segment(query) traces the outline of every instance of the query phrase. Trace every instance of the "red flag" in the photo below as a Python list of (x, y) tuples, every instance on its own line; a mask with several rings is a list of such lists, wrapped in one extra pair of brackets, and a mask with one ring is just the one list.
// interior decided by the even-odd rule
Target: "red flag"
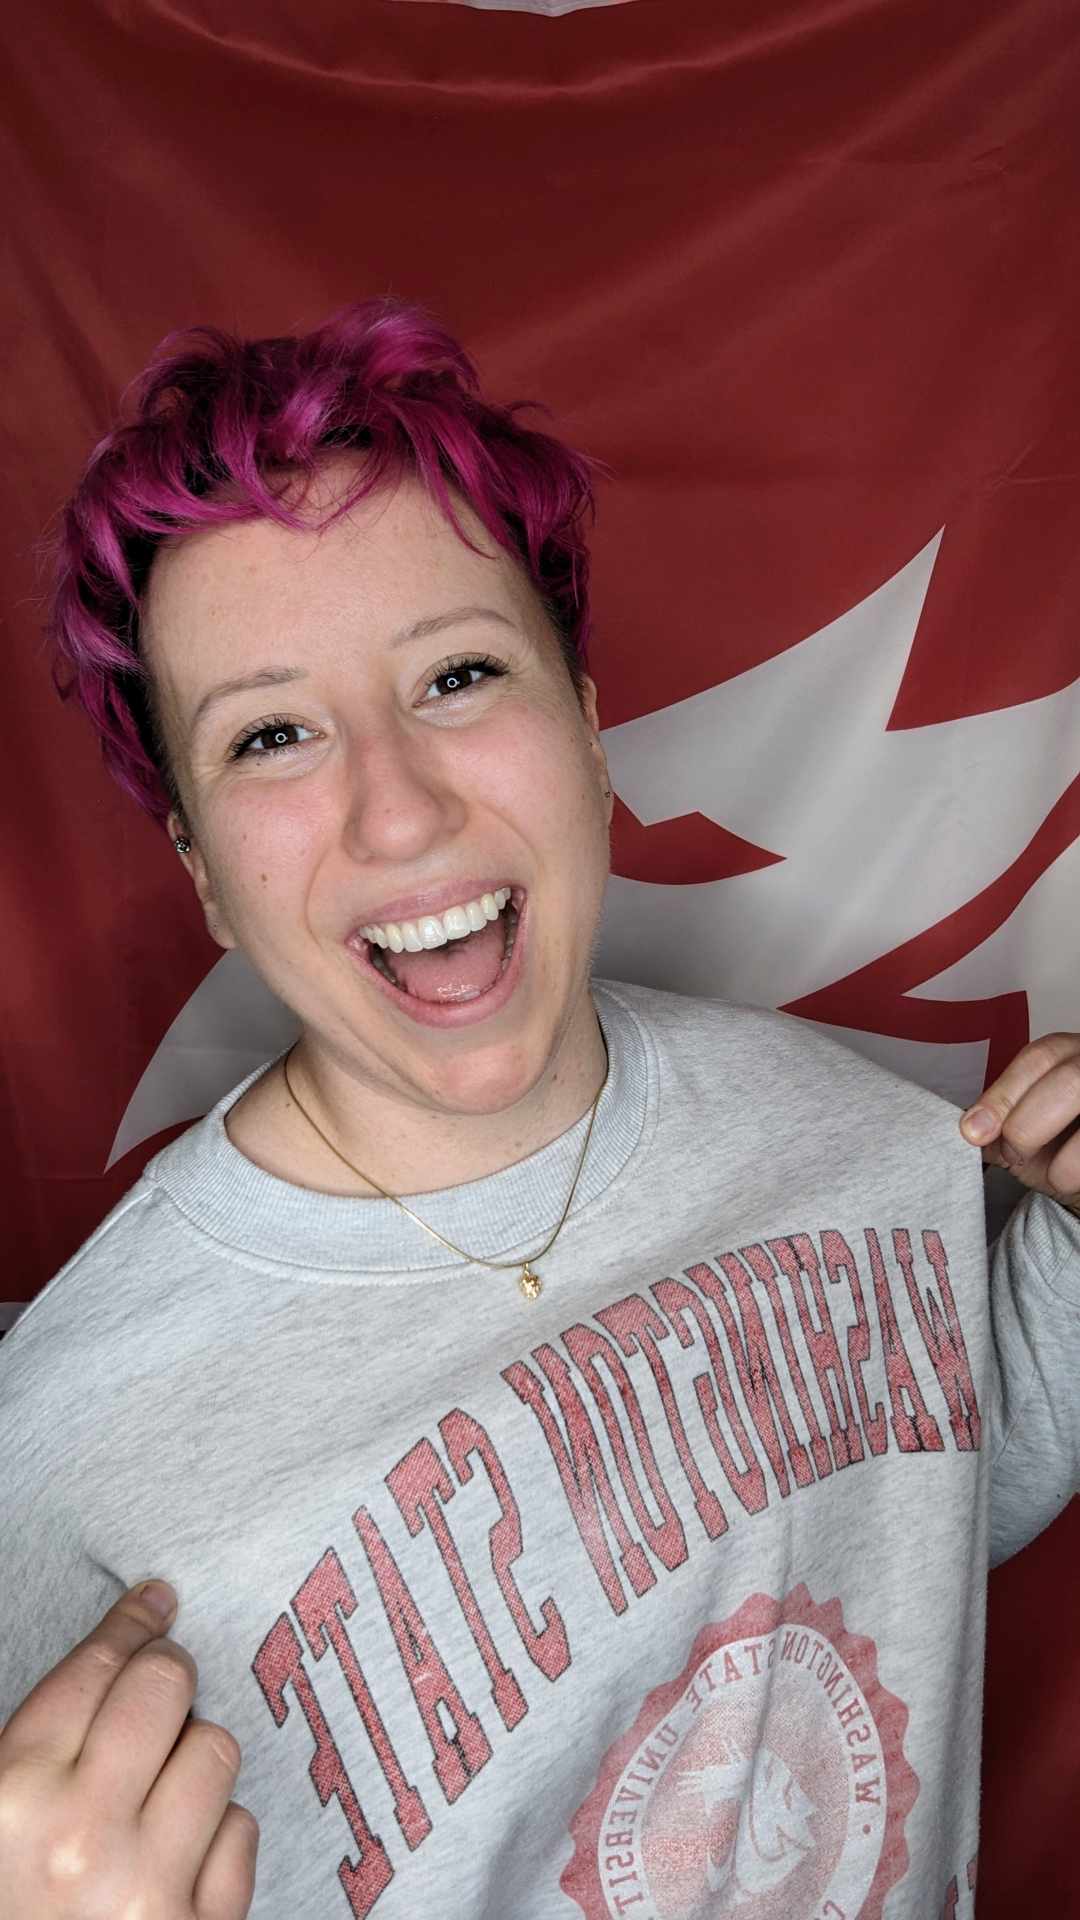
[[(33, 549), (129, 379), (168, 328), (205, 319), (255, 334), (309, 325), (346, 299), (385, 290), (427, 300), (474, 350), (493, 395), (546, 400), (556, 429), (610, 463), (596, 541), (596, 671), (620, 797), (609, 953), (641, 956), (669, 982), (726, 993), (756, 951), (776, 999), (960, 1097), (1032, 1029), (1077, 1023), (1077, 588), (1076, 175), (1077, 25), (1053, 0), (897, 0), (838, 8), (813, 0), (583, 6), (553, 20), (504, 9), (327, 0), (289, 11), (233, 0), (226, 30), (208, 0), (115, 7), (59, 0), (22, 16), (3, 85), (14, 263), (8, 277), (10, 489), (3, 569), (14, 693), (5, 764), (11, 781), (4, 1049), (12, 1300), (29, 1297), (100, 1218), (162, 1135), (102, 1171), (156, 1050), (218, 959), (161, 836), (107, 785), (82, 720), (55, 705), (38, 644), (41, 580)], [(1064, 1797), (1072, 1747), (1045, 1732), (1065, 1693), (1046, 1634), (1025, 1633), (1025, 1751), (1002, 1696), (990, 1702), (988, 1814), (979, 1914), (1066, 1910), (1074, 1880)], [(1064, 1590), (1066, 1549), (1041, 1542), (1039, 1567)], [(703, 704), (710, 717), (709, 751), (687, 758)]]

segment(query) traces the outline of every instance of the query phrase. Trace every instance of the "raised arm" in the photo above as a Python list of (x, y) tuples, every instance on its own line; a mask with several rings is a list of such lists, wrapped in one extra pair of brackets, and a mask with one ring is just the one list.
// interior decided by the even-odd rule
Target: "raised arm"
[(992, 1558), (995, 1564), (1018, 1550), (1050, 1523), (1080, 1488), (1080, 1160), (1080, 1034), (1055, 1032), (1026, 1045), (960, 1123), (966, 1137), (982, 1148), (984, 1163), (1005, 1167), (1031, 1191), (1013, 1215), (993, 1248), (991, 1297), (997, 1370), (992, 1477)]

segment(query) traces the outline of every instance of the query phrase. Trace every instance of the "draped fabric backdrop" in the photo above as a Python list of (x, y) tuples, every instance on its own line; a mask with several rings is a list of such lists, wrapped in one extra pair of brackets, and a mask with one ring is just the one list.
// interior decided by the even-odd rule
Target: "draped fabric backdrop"
[[(13, 681), (3, 760), (12, 795), (2, 853), (9, 891), (3, 1029), (7, 1321), (78, 1245), (166, 1139), (282, 1040), (284, 1017), (236, 959), (212, 948), (168, 842), (108, 783), (83, 720), (55, 701), (39, 641), (43, 580), (34, 548), (131, 376), (170, 327), (205, 320), (253, 334), (307, 327), (358, 295), (390, 293), (424, 300), (472, 347), (494, 397), (544, 399), (558, 430), (611, 465), (596, 537), (596, 672), (619, 810), (603, 969), (613, 975), (788, 1008), (964, 1104), (1031, 1034), (1080, 1024), (1080, 861), (1077, 222), (1080, 15), (1062, 0), (515, 0), (49, 0), (9, 21), (3, 90), (11, 261), (6, 277), (5, 656)], [(1080, 1665), (1073, 1594), (1080, 1558), (1076, 1508), (992, 1584), (980, 1917), (1080, 1913), (1075, 1823)], [(966, 1920), (974, 1900), (968, 1885), (943, 1890), (943, 1914)]]

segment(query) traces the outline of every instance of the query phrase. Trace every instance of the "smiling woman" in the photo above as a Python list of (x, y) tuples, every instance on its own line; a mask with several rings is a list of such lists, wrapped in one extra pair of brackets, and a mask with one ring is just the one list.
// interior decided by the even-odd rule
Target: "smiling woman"
[[(458, 345), (417, 310), (371, 301), (347, 310), (310, 336), (242, 344), (206, 328), (176, 342), (135, 389), (133, 417), (101, 444), (66, 517), (53, 623), (63, 683), (92, 713), (111, 769), (146, 807), (168, 820), (217, 941), (241, 948), (304, 1025), (292, 1069), (344, 1145), (381, 1180), (419, 1189), (490, 1170), (556, 1137), (588, 1106), (603, 1067), (603, 1047), (588, 995), (588, 967), (601, 906), (611, 803), (583, 652), (588, 630), (588, 559), (581, 528), (592, 507), (588, 461), (479, 397), (474, 369)], [(229, 1135), (263, 1167), (327, 1178), (278, 1071), (235, 1103)], [(439, 916), (507, 892), (490, 926), (439, 925)], [(373, 943), (361, 929), (386, 922), (395, 934)]]
[[(53, 623), (61, 680), (92, 715), (111, 771), (169, 829), (215, 940), (240, 950), (297, 1017), (301, 1036), (154, 1158), (128, 1196), (3, 1342), (0, 1720), (0, 1880), (27, 1918), (55, 1914), (57, 1870), (94, 1911), (167, 1912), (173, 1920), (327, 1920), (331, 1914), (542, 1920), (711, 1912), (718, 1887), (749, 1913), (935, 1914), (975, 1849), (986, 1566), (1031, 1538), (1078, 1480), (1079, 1219), (1039, 1193), (1018, 1209), (987, 1270), (979, 1160), (945, 1104), (783, 1016), (592, 980), (612, 809), (594, 683), (586, 672), (588, 462), (482, 398), (465, 353), (414, 309), (362, 303), (304, 338), (242, 342), (208, 329), (173, 343), (136, 389), (133, 414), (95, 452), (65, 519)], [(1065, 1047), (1019, 1061), (1008, 1090), (1039, 1186), (1072, 1177), (1077, 1106)], [(168, 1641), (140, 1668), (148, 1628), (113, 1612), (84, 1661), (48, 1669), (148, 1567), (171, 1582), (196, 1668)], [(260, 1876), (232, 1791), (238, 1776), (262, 1829)]]
[[(592, 682), (580, 671), (572, 680), (546, 610), (520, 563), (492, 540), (467, 502), (454, 499), (454, 523), (414, 477), (404, 475), (339, 512), (364, 475), (363, 457), (335, 451), (285, 499), (297, 525), (261, 517), (187, 535), (162, 547), (142, 600), (141, 652), (177, 797), (169, 826), (192, 843), (184, 856), (215, 939), (240, 948), (300, 1019), (304, 1034), (291, 1060), (294, 1082), (331, 1121), (331, 1134), (385, 1186), (435, 1187), (498, 1166), (511, 1125), (514, 1158), (548, 1143), (590, 1104), (604, 1061), (587, 981), (605, 881), (610, 807)], [(260, 1166), (287, 1172), (290, 1152), (314, 1148), (277, 1073), (244, 1094), (230, 1112), (229, 1134)], [(268, 684), (290, 696), (272, 715), (260, 707)], [(222, 659), (239, 670), (220, 681)], [(446, 657), (448, 636), (464, 649)]]

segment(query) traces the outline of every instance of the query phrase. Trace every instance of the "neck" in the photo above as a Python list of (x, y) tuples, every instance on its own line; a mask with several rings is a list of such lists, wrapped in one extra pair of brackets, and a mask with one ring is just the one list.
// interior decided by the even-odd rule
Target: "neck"
[[(288, 1077), (296, 1096), (292, 1098), (281, 1067), (266, 1075), (229, 1112), (226, 1128), (235, 1146), (267, 1171), (313, 1190), (373, 1196), (373, 1183), (393, 1194), (417, 1194), (475, 1181), (524, 1159), (564, 1133), (590, 1109), (607, 1074), (606, 1050), (591, 997), (586, 991), (537, 1084), (514, 1106), (489, 1115), (449, 1112), (397, 1098), (362, 1079), (313, 1035), (306, 1032), (288, 1057)], [(327, 1145), (310, 1120), (333, 1145)]]

